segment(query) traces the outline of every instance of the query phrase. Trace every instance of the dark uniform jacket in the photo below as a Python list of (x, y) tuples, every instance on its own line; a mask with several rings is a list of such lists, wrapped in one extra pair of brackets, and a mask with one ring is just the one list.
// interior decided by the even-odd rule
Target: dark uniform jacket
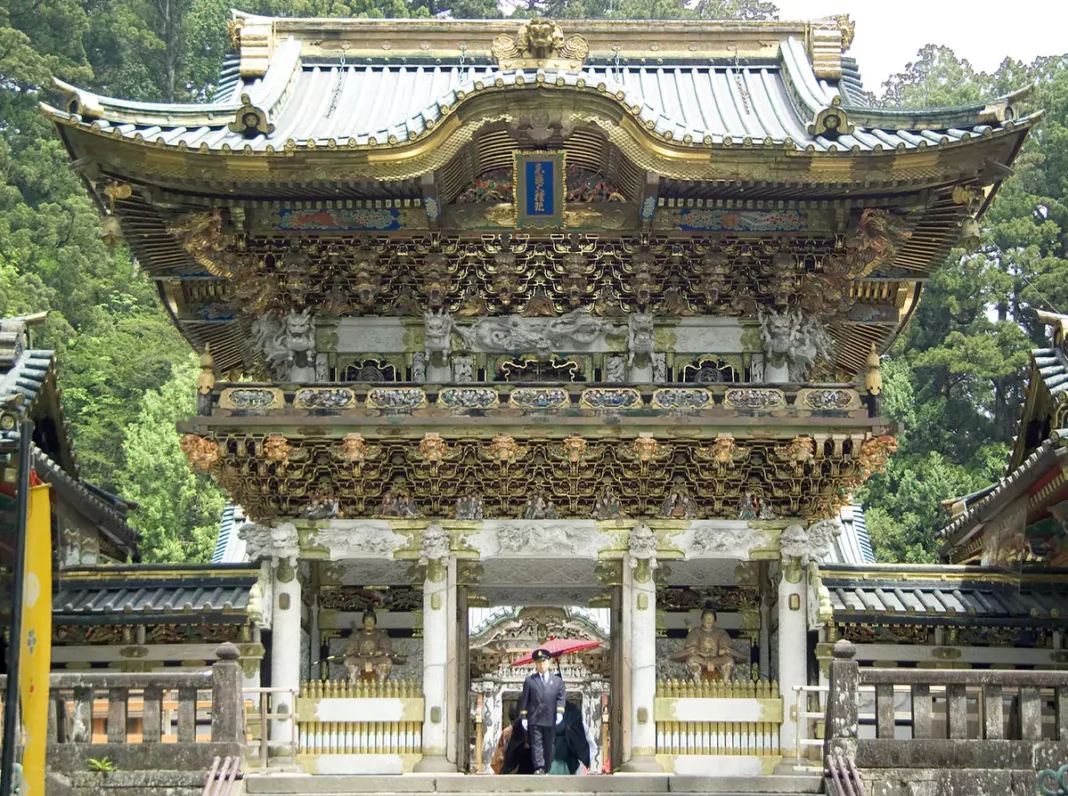
[(558, 713), (563, 714), (565, 706), (565, 687), (561, 676), (552, 673), (548, 673), (548, 683), (544, 683), (542, 675), (535, 672), (526, 678), (518, 704), (521, 719), (526, 718), (529, 724), (535, 726), (554, 726)]

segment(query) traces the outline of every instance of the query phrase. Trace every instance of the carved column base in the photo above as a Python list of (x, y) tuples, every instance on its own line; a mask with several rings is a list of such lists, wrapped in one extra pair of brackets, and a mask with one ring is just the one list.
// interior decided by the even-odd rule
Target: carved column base
[(456, 773), (457, 769), (456, 765), (448, 760), (444, 755), (432, 755), (425, 756), (417, 763), (413, 766), (413, 772), (418, 773)]
[(626, 762), (620, 767), (620, 771), (626, 773), (663, 773), (663, 768), (653, 754), (635, 754)]

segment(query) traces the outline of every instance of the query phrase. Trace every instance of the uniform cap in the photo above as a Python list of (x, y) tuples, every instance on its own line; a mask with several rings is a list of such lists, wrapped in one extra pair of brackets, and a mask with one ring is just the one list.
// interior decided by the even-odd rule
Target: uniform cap
[(535, 649), (532, 655), (533, 661), (548, 660), (552, 657), (548, 650), (543, 648)]

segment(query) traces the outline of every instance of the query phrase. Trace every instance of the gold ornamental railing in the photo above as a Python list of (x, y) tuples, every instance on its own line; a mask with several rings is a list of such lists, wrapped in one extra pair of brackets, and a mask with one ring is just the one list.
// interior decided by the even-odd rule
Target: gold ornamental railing
[(783, 704), (776, 681), (715, 682), (697, 682), (668, 679), (659, 682), (654, 707), (656, 726), (656, 753), (669, 756), (722, 755), (770, 757), (780, 754), (780, 729), (783, 719)]

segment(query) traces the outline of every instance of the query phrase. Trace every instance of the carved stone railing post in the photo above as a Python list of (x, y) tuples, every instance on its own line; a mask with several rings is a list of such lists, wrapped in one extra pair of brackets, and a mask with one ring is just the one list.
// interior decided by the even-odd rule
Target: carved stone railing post
[(859, 722), (858, 711), (859, 668), (855, 659), (855, 646), (847, 640), (841, 639), (835, 643), (829, 674), (829, 692), (826, 714), (826, 732), (825, 755), (832, 759), (855, 760)]
[(238, 662), (239, 650), (234, 644), (228, 642), (221, 645), (216, 651), (218, 659), (212, 666), (212, 696), (211, 737), (213, 742), (243, 742), (244, 736), (242, 701), (242, 670)]
[(74, 743), (90, 743), (92, 739), (93, 697), (93, 688), (88, 686), (76, 686), (73, 690), (74, 707), (72, 739)]

